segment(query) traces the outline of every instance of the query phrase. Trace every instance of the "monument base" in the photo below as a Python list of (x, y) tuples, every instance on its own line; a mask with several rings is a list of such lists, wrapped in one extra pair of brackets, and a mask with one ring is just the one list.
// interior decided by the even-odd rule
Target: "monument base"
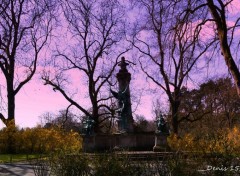
[(154, 138), (155, 136), (153, 132), (149, 133), (141, 133), (133, 134), (129, 133), (109, 134), (99, 134), (88, 136), (84, 135), (83, 138), (83, 151), (86, 152), (106, 151), (113, 150), (121, 150), (148, 151), (152, 151), (152, 147), (154, 146)]
[(156, 152), (164, 152), (169, 150), (169, 147), (167, 141), (167, 137), (168, 135), (161, 133), (156, 133), (155, 136), (155, 144), (153, 148), (153, 151)]
[(134, 118), (132, 116), (128, 118), (126, 121), (126, 118), (124, 122), (121, 118), (122, 117), (118, 117), (117, 124), (117, 133), (132, 133), (134, 132), (133, 121), (132, 119)]

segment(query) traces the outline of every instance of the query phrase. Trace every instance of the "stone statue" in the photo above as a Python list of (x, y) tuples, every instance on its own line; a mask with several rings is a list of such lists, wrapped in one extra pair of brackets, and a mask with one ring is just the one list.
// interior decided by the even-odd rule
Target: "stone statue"
[(83, 121), (83, 134), (87, 135), (91, 135), (93, 132), (94, 122), (95, 124), (94, 120), (93, 120), (89, 117)]
[(120, 62), (118, 64), (119, 68), (120, 67), (119, 71), (116, 76), (116, 77), (118, 81), (118, 92), (116, 92), (110, 89), (110, 91), (114, 97), (118, 100), (118, 105), (117, 114), (118, 112), (117, 119), (117, 128), (118, 132), (124, 133), (133, 132), (133, 119), (132, 112), (131, 103), (130, 86), (131, 74), (128, 72), (127, 67), (129, 64), (130, 63), (127, 63), (124, 57), (122, 57)]
[(157, 129), (157, 133), (159, 133), (169, 135), (169, 129), (167, 123), (163, 117), (163, 116), (161, 113), (159, 117), (158, 116), (156, 121)]
[(127, 113), (127, 107), (128, 109), (127, 101), (129, 97), (128, 97), (129, 95), (127, 94), (128, 84), (125, 89), (122, 91), (116, 92), (111, 89), (110, 90), (112, 94), (118, 101), (118, 107), (120, 107), (116, 110), (118, 114), (118, 120), (121, 127), (120, 126), (121, 131), (125, 131), (127, 124), (126, 120), (128, 119), (126, 119)]
[(121, 117), (122, 116), (125, 108), (126, 108), (127, 98), (127, 92), (128, 84), (127, 87), (122, 91), (116, 92), (111, 89), (110, 90), (110, 91), (115, 98), (119, 101), (119, 109), (116, 111), (120, 112)]

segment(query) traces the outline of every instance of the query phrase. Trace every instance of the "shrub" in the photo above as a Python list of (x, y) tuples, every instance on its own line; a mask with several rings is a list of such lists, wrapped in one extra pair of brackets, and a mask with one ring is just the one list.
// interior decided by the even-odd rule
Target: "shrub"
[(90, 171), (91, 171), (88, 158), (84, 155), (77, 154), (75, 155), (71, 154), (67, 154), (60, 152), (62, 153), (54, 154), (56, 155), (52, 155), (48, 158), (50, 169), (52, 174), (58, 176), (81, 176), (90, 175)]
[(117, 176), (134, 176), (141, 175), (141, 167), (137, 167), (139, 166), (137, 165), (132, 164), (127, 155), (124, 155), (120, 156), (119, 154), (117, 155), (113, 153), (109, 153), (111, 154), (103, 154), (98, 156), (92, 163), (94, 170), (93, 174), (96, 176), (108, 176), (112, 175)]
[(227, 171), (217, 170), (212, 170), (205, 174), (214, 175), (234, 175), (236, 171), (230, 169), (230, 167), (238, 166), (240, 163), (239, 159), (237, 157), (240, 152), (240, 131), (238, 127), (231, 128), (219, 129), (217, 131), (199, 134), (197, 135), (191, 134), (187, 134), (181, 138), (174, 135), (170, 136), (168, 139), (169, 144), (172, 149), (176, 151), (188, 151), (192, 152), (187, 154), (189, 155), (192, 154), (196, 156), (195, 160), (191, 159), (191, 162), (197, 162), (202, 169), (207, 168), (207, 166), (211, 166), (217, 168), (227, 168)]
[(16, 149), (20, 142), (18, 142), (19, 134), (18, 135), (19, 129), (13, 123), (9, 123), (11, 124), (6, 128), (3, 128), (0, 132), (0, 152), (3, 153), (16, 153)]
[(224, 155), (230, 155), (228, 154), (234, 155), (239, 154), (240, 150), (240, 131), (238, 127), (235, 127), (231, 129), (227, 128), (228, 129), (218, 129), (217, 131), (209, 133), (203, 133), (200, 135), (196, 135), (189, 133), (183, 136), (184, 137), (179, 137), (175, 135), (171, 135), (168, 139), (168, 143), (173, 150), (178, 151), (187, 151), (196, 152), (196, 151), (204, 153), (216, 153)]
[(79, 152), (82, 148), (82, 139), (78, 133), (72, 131), (68, 132), (66, 132), (58, 128), (56, 128), (46, 129), (39, 126), (38, 127), (32, 128), (28, 128), (20, 130), (16, 127), (12, 127), (4, 128), (0, 131), (0, 152), (2, 153), (6, 153), (8, 152), (10, 147), (13, 148), (16, 153), (49, 153), (58, 151)]

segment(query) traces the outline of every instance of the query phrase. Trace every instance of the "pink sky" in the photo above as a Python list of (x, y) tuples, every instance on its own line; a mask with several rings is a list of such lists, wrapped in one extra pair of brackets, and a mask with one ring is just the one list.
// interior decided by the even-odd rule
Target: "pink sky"
[[(26, 84), (16, 97), (16, 123), (21, 127), (31, 127), (35, 126), (40, 123), (39, 116), (46, 112), (58, 113), (57, 112), (62, 109), (65, 109), (69, 104), (60, 93), (54, 92), (50, 86), (44, 86), (40, 80), (38, 80), (37, 76), (28, 84)], [(145, 90), (141, 99), (140, 104), (137, 109), (135, 113), (140, 115), (144, 115), (148, 119), (153, 119), (154, 115), (152, 113), (152, 102), (159, 98), (163, 98), (166, 102), (166, 97), (162, 96), (164, 95), (160, 93), (153, 94), (151, 97)], [(150, 88), (155, 88), (155, 85), (152, 83), (147, 83), (145, 79), (145, 75), (143, 73), (139, 73), (136, 77), (136, 80), (133, 80), (132, 88), (136, 87), (136, 88), (148, 90), (146, 89)], [(239, 14), (240, 10), (240, 0), (233, 0), (233, 5), (230, 10), (234, 15)], [(0, 129), (4, 126), (0, 120)], [(197, 86), (190, 83), (189, 86), (193, 87)], [(87, 106), (87, 102), (83, 102), (86, 106)], [(136, 105), (133, 105), (133, 109), (135, 109)], [(2, 113), (6, 116), (6, 111)]]
[[(54, 92), (52, 88), (48, 86), (43, 85), (41, 81), (36, 79), (33, 80), (22, 89), (16, 97), (16, 124), (21, 127), (33, 127), (40, 123), (39, 116), (46, 112), (58, 113), (59, 110), (66, 108), (69, 104), (62, 95), (58, 92)], [(153, 119), (152, 110), (152, 97), (148, 96), (143, 96), (141, 100), (142, 100), (135, 113), (138, 114), (143, 115), (149, 119)], [(139, 82), (138, 86), (140, 85), (147, 86), (143, 81), (137, 81)], [(81, 100), (78, 100), (84, 103), (85, 107), (89, 107), (88, 103)], [(0, 122), (0, 129), (4, 126), (2, 122)], [(133, 108), (137, 107), (133, 104)]]
[[(19, 93), (16, 97), (16, 124), (22, 127), (32, 127), (39, 123), (39, 116), (45, 112), (50, 111), (50, 112), (54, 112), (65, 107), (63, 106), (66, 106), (66, 101), (58, 94), (52, 91), (53, 90), (49, 87), (45, 86), (40, 83), (36, 83), (36, 81), (32, 81), (24, 87)], [(1, 128), (3, 125), (1, 121), (0, 126)]]

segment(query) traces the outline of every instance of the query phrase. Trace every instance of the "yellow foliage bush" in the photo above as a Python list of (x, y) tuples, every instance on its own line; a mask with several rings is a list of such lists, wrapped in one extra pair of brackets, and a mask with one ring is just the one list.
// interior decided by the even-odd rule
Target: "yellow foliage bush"
[(13, 149), (13, 148), (17, 148), (14, 146), (17, 144), (16, 139), (18, 138), (17, 131), (19, 131), (17, 127), (16, 128), (14, 124), (10, 122), (8, 128), (3, 128), (0, 133), (0, 150), (1, 154), (3, 152), (14, 152)]
[(191, 134), (187, 134), (183, 137), (181, 138), (174, 134), (173, 134), (168, 137), (168, 143), (171, 149), (175, 150), (176, 151), (193, 151), (195, 149), (195, 145), (194, 136)]
[(208, 133), (207, 132), (197, 136), (198, 135), (191, 134), (187, 134), (182, 137), (181, 138), (175, 135), (171, 135), (168, 139), (168, 143), (171, 149), (177, 151), (188, 151), (195, 152), (210, 153), (227, 154), (236, 155), (234, 154), (239, 154), (240, 150), (240, 131), (239, 127), (235, 127), (231, 129), (227, 128), (228, 129), (220, 129), (214, 132)]
[(16, 127), (10, 128), (12, 127), (5, 128), (0, 131), (0, 153), (3, 153), (8, 151), (9, 144), (9, 140), (13, 141), (16, 153), (47, 153), (59, 151), (72, 152), (77, 152), (81, 150), (82, 148), (82, 139), (78, 133), (72, 131), (68, 132), (62, 130), (58, 128), (49, 128), (51, 129), (41, 128), (40, 126), (33, 128), (28, 128), (20, 130)]

